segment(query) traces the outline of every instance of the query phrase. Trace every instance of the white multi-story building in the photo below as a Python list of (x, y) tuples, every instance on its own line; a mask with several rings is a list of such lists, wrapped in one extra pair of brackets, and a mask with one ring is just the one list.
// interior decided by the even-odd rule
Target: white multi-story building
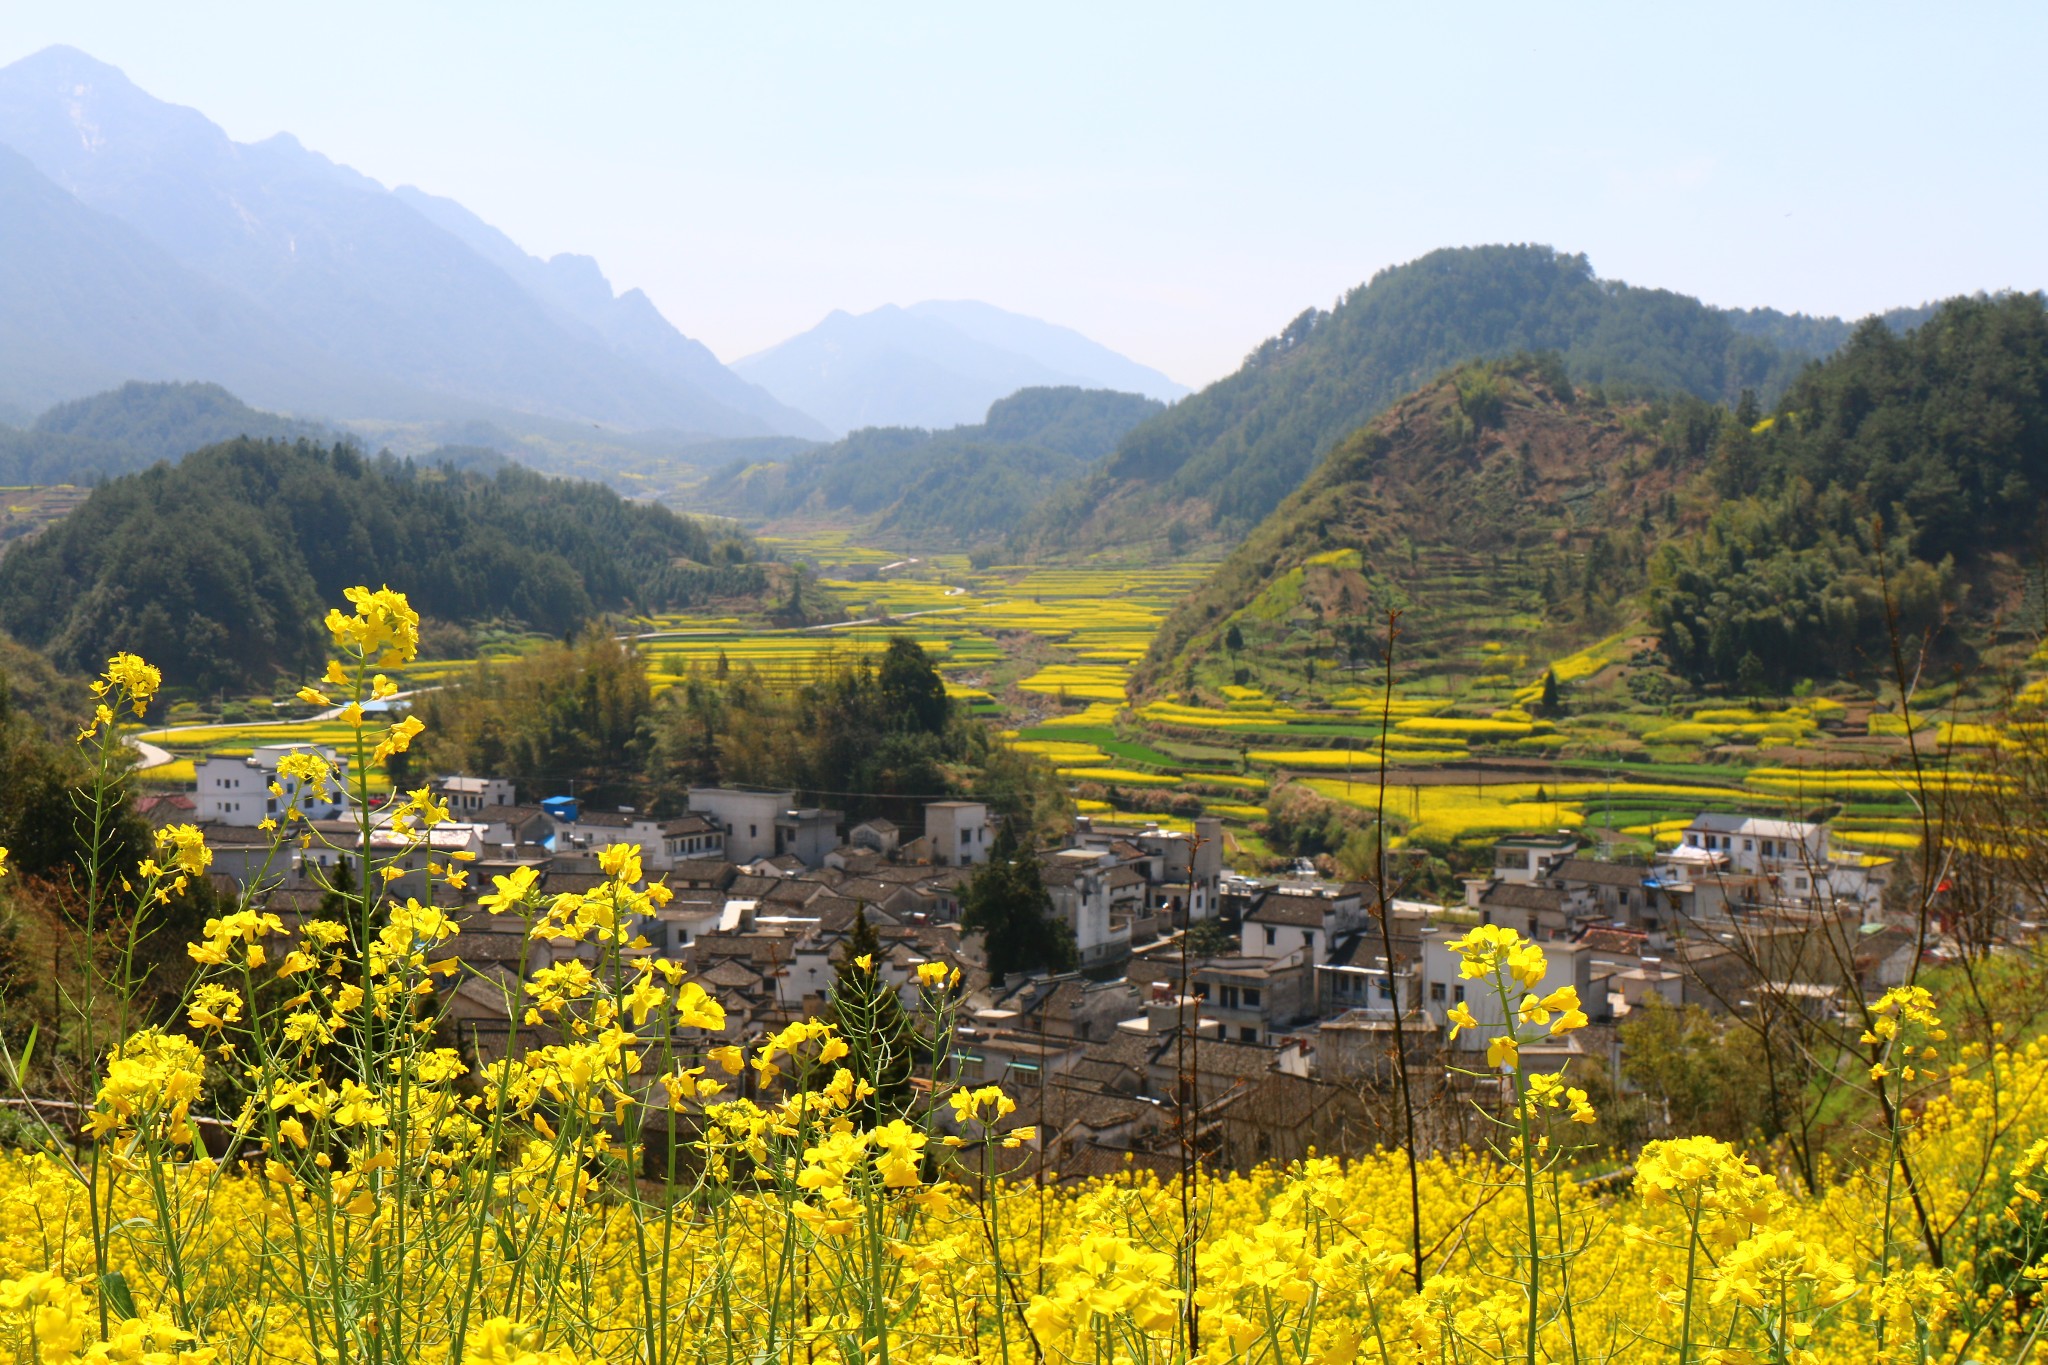
[[(246, 757), (209, 756), (195, 764), (195, 812), (198, 822), (253, 828), (266, 819), (281, 820), (295, 798), (304, 817), (309, 820), (342, 819), (350, 809), (347, 790), (347, 763), (334, 749), (325, 746), (286, 743), (258, 746)], [(325, 792), (300, 792), (297, 779), (279, 779), (277, 768), (286, 755), (303, 751), (315, 753), (327, 761), (335, 776)], [(273, 784), (283, 787), (282, 798), (272, 791)]]
[(1082, 966), (1087, 968), (1117, 961), (1129, 956), (1135, 922), (1146, 914), (1147, 881), (1137, 869), (1119, 862), (1112, 854), (1084, 848), (1070, 849), (1041, 856), (1042, 879), (1055, 916), (1071, 927)]
[(1698, 815), (1684, 831), (1680, 849), (1721, 854), (1728, 869), (1748, 875), (1770, 875), (1796, 871), (1806, 872), (1825, 871), (1829, 864), (1829, 831), (1827, 825), (1726, 814), (1705, 813)]
[(954, 866), (978, 865), (986, 861), (992, 844), (987, 804), (970, 801), (937, 801), (924, 805), (925, 836), (931, 842), (933, 861), (939, 865)]
[(456, 775), (437, 778), (433, 785), (436, 792), (442, 796), (450, 811), (458, 819), (466, 819), (490, 807), (508, 807), (515, 803), (515, 785), (510, 779), (463, 776)]
[[(625, 808), (614, 811), (598, 811), (582, 809), (573, 823), (566, 826), (566, 849), (597, 853), (615, 844), (631, 843), (640, 847), (645, 864), (655, 867), (666, 867), (669, 862), (665, 854), (664, 831), (665, 821)], [(557, 832), (557, 852), (565, 852), (563, 833)]]
[(1316, 883), (1284, 883), (1268, 890), (1244, 916), (1240, 926), (1240, 952), (1246, 958), (1280, 958), (1299, 952), (1311, 966), (1324, 961), (1340, 936), (1358, 931), (1366, 921), (1362, 887), (1356, 884)]
[(729, 861), (744, 864), (777, 854), (776, 825), (778, 817), (795, 806), (795, 791), (750, 792), (723, 788), (692, 788), (688, 795), (688, 810), (715, 820), (724, 830), (724, 856)]

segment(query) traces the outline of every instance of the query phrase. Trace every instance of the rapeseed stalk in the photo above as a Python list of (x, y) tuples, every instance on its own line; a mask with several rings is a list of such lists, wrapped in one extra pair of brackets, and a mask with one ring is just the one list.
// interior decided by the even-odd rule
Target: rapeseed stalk
[[(400, 593), (355, 589), (328, 621), (338, 657), (306, 699), (335, 709), (354, 734), (345, 768), (308, 749), (280, 762), (270, 858), (187, 946), (193, 976), (168, 1015), (136, 1016), (137, 952), (160, 909), (212, 869), (200, 831), (173, 824), (117, 867), (121, 716), (144, 712), (162, 680), (133, 655), (111, 659), (83, 733), (101, 772), (80, 815), (86, 923), (113, 943), (72, 1003), (96, 1085), (76, 1138), (47, 1129), (42, 1152), (0, 1154), (0, 1350), (37, 1362), (140, 1361), (155, 1365), (593, 1365), (1036, 1365), (1331, 1365), (1623, 1360), (1705, 1365), (2038, 1360), (2048, 1266), (2048, 1046), (1991, 1034), (1948, 1052), (1935, 997), (1909, 986), (1869, 1005), (1865, 1059), (1885, 1125), (1881, 1152), (1792, 1194), (1734, 1143), (1693, 1136), (1649, 1144), (1633, 1162), (1633, 1195), (1586, 1187), (1572, 1165), (1592, 1100), (1535, 1050), (1588, 1024), (1576, 989), (1553, 987), (1542, 945), (1488, 925), (1453, 942), (1471, 996), (1450, 1011), (1454, 1034), (1484, 1033), (1489, 1150), (1419, 1159), (1413, 1153), (1200, 1174), (1201, 1217), (1188, 1217), (1187, 1182), (1140, 1167), (1066, 1183), (1047, 1172), (1048, 1144), (1000, 1085), (962, 1081), (954, 1031), (961, 981), (937, 961), (893, 982), (874, 958), (854, 961), (831, 1018), (801, 1018), (743, 1040), (718, 999), (642, 936), (669, 896), (629, 843), (601, 850), (598, 886), (555, 893), (528, 867), (474, 889), (446, 807), (428, 790), (396, 791), (380, 771), (420, 734), (416, 721), (373, 716), (417, 644), (417, 621)], [(454, 904), (475, 891), (476, 914), (518, 935), (517, 966), (468, 954)], [(273, 907), (267, 892), (294, 868), (343, 905), (334, 917)], [(348, 823), (338, 836), (304, 816), (347, 784)], [(1896, 1235), (1900, 1203), (1919, 1192), (1918, 1237)], [(28, 1045), (6, 1054), (20, 1083)]]

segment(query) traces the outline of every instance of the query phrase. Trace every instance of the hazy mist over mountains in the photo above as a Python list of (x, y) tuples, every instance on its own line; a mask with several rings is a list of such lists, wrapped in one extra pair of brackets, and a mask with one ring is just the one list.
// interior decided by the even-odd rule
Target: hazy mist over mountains
[[(52, 48), (0, 70), (0, 139), (30, 165), (8, 157), (3, 212), (9, 239), (4, 351), (29, 349), (21, 331), (27, 318), (69, 312), (78, 349), (100, 360), (101, 372), (70, 376), (55, 360), (4, 380), (9, 400), (34, 406), (130, 377), (224, 381), (249, 401), (337, 415), (458, 416), (499, 409), (643, 428), (666, 428), (718, 435), (815, 434), (815, 425), (726, 374), (707, 353), (661, 321), (640, 295), (617, 300), (594, 268), (568, 288), (537, 288), (549, 266), (514, 264), (474, 243), (490, 230), (453, 207), (395, 193), (282, 135), (240, 145), (196, 111), (158, 102), (114, 69), (72, 49)], [(166, 281), (124, 316), (112, 272)], [(140, 325), (144, 336), (124, 346), (113, 334)]]
[(1168, 402), (1189, 393), (1188, 388), (1071, 330), (973, 301), (928, 301), (905, 307), (887, 305), (857, 316), (837, 309), (811, 330), (733, 364), (736, 371), (786, 403), (820, 419), (841, 433), (871, 426), (941, 428), (979, 423), (993, 401), (1028, 387), (1074, 387), (1117, 390)]
[[(1713, 308), (1687, 296), (1595, 279), (1586, 260), (1531, 246), (1442, 251), (1382, 272), (1329, 313), (1311, 307), (1201, 395), (1069, 328), (975, 301), (939, 300), (830, 313), (813, 328), (729, 365), (671, 323), (640, 288), (617, 290), (590, 255), (535, 256), (457, 201), (408, 185), (392, 189), (283, 135), (241, 144), (196, 110), (157, 100), (115, 69), (71, 47), (52, 47), (0, 69), (0, 423), (11, 425), (3, 460), (21, 478), (61, 480), (137, 467), (156, 456), (147, 441), (71, 433), (34, 415), (92, 394), (106, 399), (92, 411), (202, 434), (241, 420), (279, 431), (337, 428), (412, 455), (452, 446), (493, 450), (540, 468), (604, 480), (634, 493), (754, 516), (852, 505), (806, 491), (840, 468), (861, 479), (903, 478), (890, 453), (960, 429), (918, 458), (951, 461), (959, 489), (976, 488), (973, 535), (1005, 525), (990, 491), (1007, 478), (1013, 516), (1048, 543), (1163, 532), (1162, 508), (1242, 530), (1272, 510), (1335, 441), (1444, 365), (1525, 348), (1560, 350), (1577, 376), (1621, 392), (1682, 392), (1731, 402), (1746, 387), (1774, 394), (1804, 362), (1840, 348), (1852, 329), (1839, 319)], [(1085, 456), (983, 429), (992, 408), (1028, 392), (1042, 397), (1001, 411), (1097, 410), (1087, 390), (1127, 395), (1114, 436)], [(876, 441), (811, 445), (873, 429)], [(1904, 310), (1889, 320), (1910, 327), (1925, 310)]]
[[(455, 201), (406, 185), (393, 190), (282, 135), (239, 144), (199, 112), (155, 99), (114, 68), (72, 48), (53, 47), (0, 69), (0, 413), (20, 420), (51, 405), (137, 380), (219, 383), (253, 405), (389, 430), (392, 424), (478, 424), (558, 440), (560, 423), (702, 441), (773, 437), (820, 439), (875, 420), (943, 426), (978, 420), (992, 401), (1029, 384), (1082, 384), (1177, 397), (1180, 387), (1073, 332), (973, 303), (917, 305), (893, 331), (856, 318), (830, 359), (817, 356), (814, 332), (756, 358), (744, 377), (670, 323), (640, 289), (617, 292), (592, 257), (564, 253), (542, 261)], [(873, 390), (864, 409), (850, 390)]]

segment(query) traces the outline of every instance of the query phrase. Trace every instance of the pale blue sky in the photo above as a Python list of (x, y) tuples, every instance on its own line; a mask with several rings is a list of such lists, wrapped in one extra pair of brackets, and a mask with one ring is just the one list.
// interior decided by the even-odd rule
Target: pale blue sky
[(64, 41), (118, 66), (157, 96), (198, 107), (243, 141), (284, 130), (367, 175), (456, 197), (536, 253), (592, 253), (619, 287), (643, 286), (676, 324), (730, 361), (814, 324), (827, 310), (969, 296), (1073, 326), (1190, 384), (1215, 379), (1300, 310), (1438, 245), (1530, 239), (1588, 253), (1601, 274), (1696, 293), (1712, 302), (1854, 315), (1959, 291), (2048, 285), (2042, 63), (2048, 9), (2038, 5), (1456, 5), (946, 4), (241, 4), (0, 1), (0, 62)]

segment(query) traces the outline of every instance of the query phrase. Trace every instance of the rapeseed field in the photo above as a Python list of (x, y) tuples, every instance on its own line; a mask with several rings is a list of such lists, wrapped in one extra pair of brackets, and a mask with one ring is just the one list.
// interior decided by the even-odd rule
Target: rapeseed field
[[(18, 1360), (206, 1365), (302, 1362), (624, 1363), (1157, 1362), (1335, 1365), (1339, 1362), (1951, 1362), (2040, 1359), (2048, 1256), (2048, 1051), (1985, 1020), (1949, 1023), (1945, 1004), (1913, 984), (1858, 1004), (1866, 1027), (1851, 1066), (1881, 1119), (1870, 1141), (1806, 1185), (1766, 1151), (1695, 1137), (1651, 1142), (1621, 1167), (1577, 1138), (1599, 1114), (1553, 1048), (1589, 1022), (1571, 986), (1545, 992), (1545, 951), (1506, 927), (1479, 925), (1451, 943), (1467, 987), (1448, 1022), (1477, 1043), (1459, 1070), (1485, 1139), (1470, 1151), (1306, 1160), (1238, 1175), (1146, 1169), (1073, 1181), (1012, 1176), (1044, 1141), (1000, 1089), (961, 1081), (952, 1045), (960, 982), (943, 962), (915, 968), (910, 1027), (891, 1025), (873, 960), (845, 963), (830, 1014), (734, 1045), (718, 1000), (639, 939), (637, 924), (669, 897), (629, 843), (605, 849), (598, 886), (548, 895), (529, 868), (494, 878), (481, 903), (528, 945), (514, 974), (476, 976), (438, 899), (385, 894), (401, 864), (451, 814), (431, 793), (376, 790), (380, 764), (412, 746), (421, 723), (366, 714), (416, 647), (418, 622), (401, 593), (357, 589), (327, 618), (337, 657), (313, 692), (344, 717), (361, 842), (334, 847), (362, 869), (325, 912), (288, 924), (256, 898), (221, 906), (184, 950), (195, 971), (167, 1017), (132, 1017), (137, 936), (212, 860), (200, 830), (171, 824), (130, 877), (84, 876), (79, 909), (111, 949), (76, 1012), (76, 1050), (93, 1065), (83, 1123), (0, 1159), (0, 1341)], [(163, 680), (144, 660), (121, 654), (96, 684), (81, 739), (94, 765), (88, 810), (119, 792), (121, 715), (140, 714)], [(454, 982), (497, 991), (513, 1050), (473, 1047), (446, 1013)], [(317, 838), (292, 803), (340, 778), (310, 751), (288, 759), (294, 794), (271, 830), (280, 856)], [(368, 812), (382, 804), (407, 850), (373, 855)], [(470, 870), (457, 860), (429, 865), (431, 885), (462, 888)], [(8, 1074), (26, 1076), (35, 1039), (7, 1038)], [(1515, 787), (1487, 794), (1500, 806), (1557, 807)], [(1436, 819), (1476, 794), (1427, 793)]]

